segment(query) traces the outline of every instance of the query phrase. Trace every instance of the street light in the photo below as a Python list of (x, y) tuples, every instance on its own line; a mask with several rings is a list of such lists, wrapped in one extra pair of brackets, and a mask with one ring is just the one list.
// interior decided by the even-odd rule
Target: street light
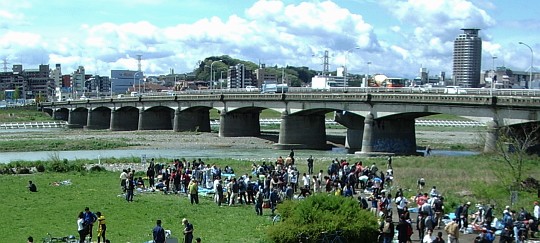
[(223, 82), (224, 84), (223, 79), (223, 73), (226, 71), (221, 71), (220, 76), (220, 89), (223, 90)]
[(344, 91), (347, 84), (347, 64), (348, 54), (355, 49), (361, 49), (359, 48), (361, 47), (357, 46), (355, 47), (354, 47), (346, 51), (345, 55), (344, 70), (344, 78), (343, 85)]
[(532, 71), (533, 67), (534, 53), (532, 48), (528, 45), (522, 42), (519, 42), (519, 44), (524, 45), (529, 48), (529, 49), (531, 53), (531, 64), (529, 73), (530, 75), (529, 80), (529, 84), (527, 86), (529, 89), (531, 84), (532, 86)]
[[(134, 73), (133, 78), (134, 84), (135, 86), (135, 79), (137, 75), (137, 73), (141, 74), (142, 72), (140, 71), (138, 71)], [(140, 77), (138, 80), (138, 94), (140, 94)]]
[(370, 64), (372, 64), (372, 62), (368, 61), (367, 64), (367, 69), (366, 82), (366, 86), (369, 87), (369, 78), (370, 68)]
[(212, 61), (211, 65), (210, 66), (210, 80), (211, 84), (210, 85), (211, 89), (213, 89), (213, 64), (216, 62), (220, 62), (223, 60), (215, 60), (217, 61)]
[(495, 84), (494, 84), (496, 72), (495, 67), (495, 59), (497, 59), (497, 56), (492, 56), (492, 66), (493, 74), (491, 84), (491, 88), (493, 89)]

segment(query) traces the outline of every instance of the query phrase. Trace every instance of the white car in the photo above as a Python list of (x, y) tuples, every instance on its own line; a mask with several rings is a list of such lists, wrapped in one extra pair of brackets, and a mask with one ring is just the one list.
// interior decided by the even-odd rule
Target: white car
[(447, 86), (444, 91), (445, 94), (467, 94), (466, 90), (458, 86)]

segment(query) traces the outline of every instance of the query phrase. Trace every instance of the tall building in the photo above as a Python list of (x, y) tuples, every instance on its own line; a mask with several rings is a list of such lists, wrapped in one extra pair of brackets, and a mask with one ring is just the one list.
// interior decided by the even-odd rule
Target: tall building
[(85, 92), (86, 91), (85, 86), (86, 77), (85, 70), (83, 66), (79, 66), (77, 70), (73, 72), (71, 79), (71, 83), (70, 87), (72, 88), (72, 92), (76, 93), (75, 94), (74, 97), (76, 98), (82, 96)]
[(143, 87), (144, 81), (144, 74), (138, 71), (124, 70), (111, 70), (111, 74), (110, 81), (112, 88), (113, 93), (118, 94), (124, 94), (128, 92), (128, 89), (133, 88), (134, 90), (138, 90)]
[(481, 69), (482, 41), (478, 35), (479, 29), (469, 28), (465, 28), (461, 34), (454, 40), (453, 65), (453, 75), (455, 84), (467, 88), (478, 88), (480, 83)]
[(228, 80), (227, 84), (229, 89), (241, 88), (245, 88), (247, 86), (254, 86), (253, 77), (253, 71), (245, 68), (244, 64), (238, 64), (234, 66), (230, 66), (228, 72)]

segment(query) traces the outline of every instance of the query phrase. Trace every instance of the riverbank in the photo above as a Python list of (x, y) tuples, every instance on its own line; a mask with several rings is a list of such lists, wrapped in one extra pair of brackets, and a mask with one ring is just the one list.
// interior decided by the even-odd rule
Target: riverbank
[[(67, 129), (45, 129), (43, 130), (15, 130), (0, 132), (0, 143), (7, 142), (27, 141), (32, 140), (42, 143), (48, 143), (59, 140), (70, 141), (107, 141), (113, 145), (107, 148), (124, 149), (176, 149), (180, 148), (187, 149), (226, 148), (237, 149), (271, 149), (278, 140), (278, 131), (274, 130), (263, 131), (260, 137), (219, 137), (217, 132), (206, 133), (196, 132), (187, 132), (177, 133), (170, 131), (119, 131), (97, 130)], [(479, 133), (471, 131), (416, 131), (417, 145), (422, 146), (431, 145), (431, 149), (452, 149), (452, 146), (459, 147), (463, 150), (474, 150), (482, 142)], [(327, 129), (328, 142), (338, 148), (344, 148), (346, 129)], [(62, 146), (57, 146), (50, 150), (35, 146), (25, 146), (23, 151), (65, 151)], [(97, 147), (96, 149), (88, 148), (84, 149), (93, 150), (105, 149)], [(21, 150), (2, 150), (6, 152)]]

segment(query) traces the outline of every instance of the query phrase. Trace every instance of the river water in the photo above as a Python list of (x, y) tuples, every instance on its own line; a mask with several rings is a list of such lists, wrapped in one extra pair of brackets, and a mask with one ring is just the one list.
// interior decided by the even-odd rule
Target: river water
[[(54, 157), (71, 160), (76, 159), (89, 159), (98, 161), (105, 158), (139, 158), (143, 157), (150, 158), (170, 158), (168, 159), (181, 158), (191, 159), (196, 158), (204, 158), (208, 159), (215, 158), (225, 158), (274, 161), (279, 156), (286, 157), (290, 152), (286, 150), (260, 149), (211, 148), (200, 149), (190, 148), (180, 148), (176, 149), (122, 149), (100, 150), (57, 151), (10, 152), (4, 152), (0, 153), (0, 163), (8, 163), (14, 161), (29, 161), (48, 160)], [(334, 158), (355, 157), (351, 154), (348, 154), (345, 148), (336, 147), (331, 150), (301, 150), (295, 151), (296, 157), (303, 159), (311, 155), (315, 158), (325, 160), (330, 160)], [(462, 151), (432, 150), (432, 156), (469, 156), (478, 154), (478, 152), (470, 151)], [(33, 130), (27, 129), (28, 132), (38, 130), (42, 132), (53, 132), (58, 129), (39, 129)], [(21, 128), (11, 130), (0, 130), (0, 133), (21, 132)]]

